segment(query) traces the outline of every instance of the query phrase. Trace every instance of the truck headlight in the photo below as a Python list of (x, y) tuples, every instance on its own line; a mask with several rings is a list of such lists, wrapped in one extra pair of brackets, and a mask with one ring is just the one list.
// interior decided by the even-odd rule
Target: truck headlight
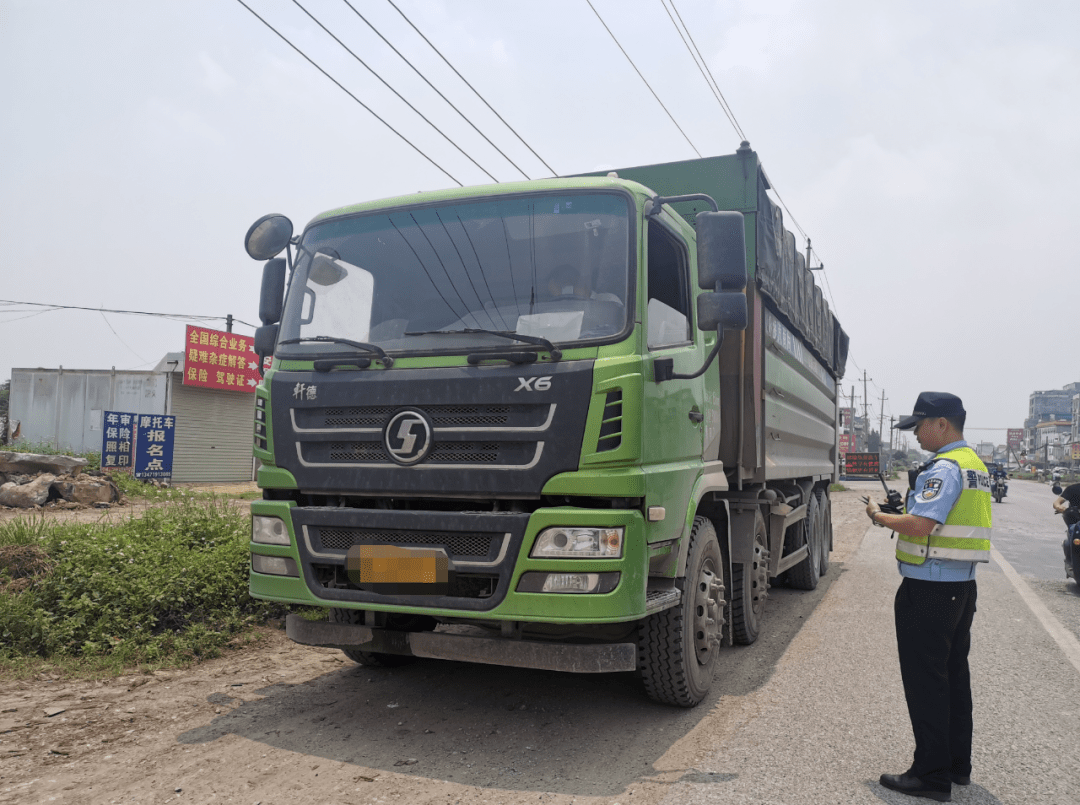
[(252, 519), (252, 542), (263, 544), (291, 546), (291, 539), (286, 524), (280, 518), (254, 515)]
[(624, 528), (615, 528), (563, 527), (547, 528), (539, 534), (530, 553), (530, 558), (620, 558), (622, 554)]
[(299, 577), (299, 573), (295, 560), (289, 557), (277, 557), (251, 554), (251, 566), (253, 571), (262, 574), (269, 575)]

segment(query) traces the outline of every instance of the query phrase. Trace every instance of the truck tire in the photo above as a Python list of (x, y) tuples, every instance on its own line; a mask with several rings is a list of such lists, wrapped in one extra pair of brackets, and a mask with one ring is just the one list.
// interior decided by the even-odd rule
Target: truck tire
[(791, 587), (802, 590), (812, 590), (816, 589), (820, 575), (822, 531), (821, 510), (817, 495), (811, 492), (807, 506), (807, 516), (794, 526), (794, 533), (802, 535), (794, 545), (786, 546), (787, 550), (796, 549), (805, 543), (809, 548), (807, 557), (788, 571), (788, 582)]
[(735, 643), (746, 645), (752, 644), (758, 638), (766, 600), (768, 596), (768, 577), (769, 555), (764, 520), (759, 511), (755, 517), (753, 552), (752, 562), (748, 564), (732, 564), (732, 636)]
[(833, 534), (831, 512), (831, 500), (825, 490), (819, 490), (817, 493), (819, 500), (823, 525), (821, 532), (821, 552), (820, 575), (825, 577), (829, 568)]
[(1071, 549), (1071, 564), (1073, 572), (1073, 578), (1076, 584), (1080, 586), (1080, 546), (1072, 545), (1070, 538), (1069, 542), (1069, 546)]
[[(342, 649), (343, 653), (355, 662), (366, 667), (397, 667), (413, 662), (416, 658), (412, 656), (371, 652), (366, 652), (358, 650)], [(358, 624), (362, 623), (363, 613), (359, 610), (340, 608), (330, 608), (329, 621), (335, 623)]]
[(648, 696), (659, 702), (684, 707), (693, 707), (703, 700), (711, 687), (724, 624), (725, 593), (721, 553), (713, 524), (705, 517), (695, 517), (691, 532), (686, 577), (679, 605), (652, 615), (640, 622), (638, 638), (638, 665)]

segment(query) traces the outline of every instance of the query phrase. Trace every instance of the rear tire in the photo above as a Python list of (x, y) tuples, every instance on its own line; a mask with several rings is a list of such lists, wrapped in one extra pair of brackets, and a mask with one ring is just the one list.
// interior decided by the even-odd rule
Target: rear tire
[[(408, 664), (417, 659), (410, 655), (402, 655), (346, 649), (342, 649), (343, 653), (355, 662), (363, 666), (376, 668), (391, 667), (397, 667)], [(363, 623), (363, 612), (359, 610), (340, 608), (331, 608), (329, 618), (331, 623), (359, 624)], [(406, 631), (423, 631), (431, 629), (402, 629)]]
[(761, 513), (757, 512), (755, 518), (754, 536), (752, 560), (749, 564), (732, 564), (732, 634), (734, 642), (745, 645), (754, 643), (759, 635), (769, 586), (768, 577), (769, 555), (765, 525)]
[(1070, 538), (1071, 558), (1071, 563), (1073, 574), (1073, 578), (1076, 584), (1080, 586), (1080, 546), (1072, 545)]
[(820, 575), (821, 557), (821, 542), (822, 522), (820, 504), (816, 494), (811, 493), (808, 500), (806, 517), (794, 526), (803, 526), (795, 532), (801, 530), (802, 536), (796, 543), (790, 546), (788, 550), (800, 548), (803, 543), (809, 547), (808, 556), (788, 571), (788, 580), (791, 587), (802, 590), (813, 590), (817, 587)]
[(725, 608), (722, 557), (713, 524), (705, 517), (695, 517), (691, 532), (686, 576), (679, 605), (652, 615), (640, 622), (638, 639), (638, 664), (647, 694), (657, 702), (691, 708), (704, 699), (711, 686), (722, 636)]

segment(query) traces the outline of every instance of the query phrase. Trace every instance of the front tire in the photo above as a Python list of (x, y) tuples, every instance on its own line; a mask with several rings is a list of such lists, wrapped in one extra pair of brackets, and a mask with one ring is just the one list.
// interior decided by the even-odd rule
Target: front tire
[(830, 563), (830, 552), (832, 547), (833, 535), (831, 512), (831, 501), (826, 491), (820, 489), (817, 493), (821, 510), (822, 523), (821, 536), (821, 549), (820, 576), (826, 576)]
[(638, 663), (647, 694), (657, 702), (691, 708), (704, 699), (711, 686), (721, 642), (725, 608), (722, 558), (713, 523), (704, 517), (695, 517), (691, 532), (686, 576), (679, 605), (652, 615), (640, 623), (638, 641)]
[(803, 590), (813, 590), (817, 587), (820, 575), (821, 560), (822, 526), (821, 508), (817, 495), (812, 493), (809, 498), (806, 517), (792, 527), (796, 534), (802, 534), (792, 545), (786, 546), (787, 550), (797, 549), (804, 543), (809, 549), (807, 557), (788, 571), (789, 584), (792, 588)]

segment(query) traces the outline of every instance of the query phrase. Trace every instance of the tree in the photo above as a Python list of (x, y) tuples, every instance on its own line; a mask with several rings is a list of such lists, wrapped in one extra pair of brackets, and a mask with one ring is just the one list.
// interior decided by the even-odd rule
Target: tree
[(881, 443), (880, 435), (876, 430), (871, 430), (868, 440), (868, 452), (875, 453), (880, 451)]

